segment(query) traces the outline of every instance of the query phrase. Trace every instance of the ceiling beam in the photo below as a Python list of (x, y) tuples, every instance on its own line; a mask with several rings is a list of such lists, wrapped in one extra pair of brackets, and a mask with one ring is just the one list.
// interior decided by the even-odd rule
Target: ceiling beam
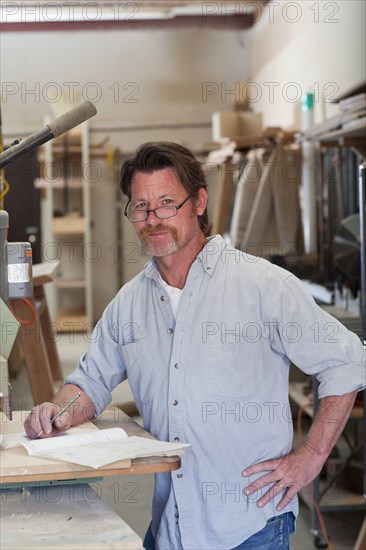
[(150, 0), (135, 2), (118, 1), (110, 2), (89, 2), (85, 0), (79, 0), (75, 2), (46, 2), (42, 0), (38, 2), (19, 3), (11, 2), (2, 2), (1, 8), (1, 32), (19, 31), (64, 30), (111, 29), (115, 28), (128, 29), (155, 29), (192, 27), (207, 28), (219, 30), (244, 30), (250, 28), (261, 17), (264, 6), (271, 0), (242, 0), (238, 2), (217, 2), (197, 0)]
[(0, 32), (13, 32), (63, 30), (63, 31), (72, 30), (122, 29), (126, 30), (157, 29), (175, 29), (191, 27), (195, 27), (203, 29), (214, 29), (223, 31), (234, 30), (244, 30), (249, 28), (255, 23), (253, 14), (246, 15), (234, 14), (233, 15), (217, 16), (208, 16), (205, 20), (200, 16), (178, 16), (170, 19), (146, 19), (107, 21), (77, 21), (73, 22), (63, 21), (51, 23), (49, 22), (42, 22), (36, 23), (32, 22), (14, 23), (3, 24)]

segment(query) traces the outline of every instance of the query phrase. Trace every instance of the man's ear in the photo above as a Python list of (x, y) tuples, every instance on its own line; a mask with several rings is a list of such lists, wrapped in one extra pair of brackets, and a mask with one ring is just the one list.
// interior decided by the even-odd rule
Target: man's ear
[(198, 191), (198, 195), (196, 199), (195, 200), (196, 211), (197, 215), (202, 215), (204, 212), (207, 205), (208, 200), (208, 196), (207, 192), (205, 188), (200, 188)]

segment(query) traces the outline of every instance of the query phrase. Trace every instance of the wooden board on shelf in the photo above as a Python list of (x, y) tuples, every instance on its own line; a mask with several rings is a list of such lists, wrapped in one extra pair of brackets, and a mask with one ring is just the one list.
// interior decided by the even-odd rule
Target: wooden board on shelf
[[(65, 185), (63, 178), (55, 179), (49, 178), (47, 179), (41, 178), (35, 180), (34, 184), (36, 188), (45, 189), (49, 188), (56, 189), (63, 189)], [(67, 184), (68, 189), (82, 189), (83, 185), (83, 178), (71, 178), (73, 179), (68, 179)]]
[(56, 319), (57, 329), (61, 332), (69, 333), (70, 332), (83, 332), (89, 328), (90, 324), (87, 316), (84, 310), (75, 310), (61, 309)]
[(59, 289), (81, 289), (86, 287), (86, 280), (73, 280), (58, 278), (55, 282), (55, 287)]
[(80, 235), (84, 234), (85, 230), (85, 218), (81, 216), (72, 216), (68, 215), (70, 216), (65, 216), (53, 218), (52, 222), (53, 232), (56, 235)]
[(33, 287), (37, 286), (42, 285), (46, 283), (51, 282), (54, 280), (58, 270), (60, 266), (60, 261), (54, 262), (44, 262), (39, 264), (35, 264), (32, 266), (33, 282)]

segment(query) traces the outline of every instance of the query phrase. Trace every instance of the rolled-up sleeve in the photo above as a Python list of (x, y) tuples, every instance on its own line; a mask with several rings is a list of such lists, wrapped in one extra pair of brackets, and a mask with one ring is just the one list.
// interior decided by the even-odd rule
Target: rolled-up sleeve
[(118, 296), (114, 301), (110, 303), (104, 312), (102, 317), (96, 326), (89, 340), (88, 352), (82, 355), (80, 359), (76, 370), (66, 378), (65, 384), (74, 384), (81, 388), (92, 400), (95, 406), (95, 418), (108, 406), (111, 401), (111, 391), (121, 382), (127, 378), (126, 371), (119, 349), (120, 348), (118, 332), (118, 317), (119, 303)]
[(330, 395), (341, 395), (354, 391), (360, 391), (366, 387), (366, 369), (365, 350), (358, 336), (350, 331), (341, 323), (318, 306), (304, 285), (294, 276), (290, 274), (282, 283), (271, 317), (271, 322), (274, 328), (271, 344), (273, 351), (288, 357), (293, 363), (305, 373), (316, 376), (320, 384), (318, 392), (320, 398)]

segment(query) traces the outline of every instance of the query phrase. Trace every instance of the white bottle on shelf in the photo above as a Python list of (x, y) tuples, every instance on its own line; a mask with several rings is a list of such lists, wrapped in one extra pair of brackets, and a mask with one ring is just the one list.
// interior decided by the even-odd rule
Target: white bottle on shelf
[[(316, 199), (316, 176), (317, 172), (315, 164), (315, 152), (313, 143), (305, 140), (302, 144), (302, 182), (301, 197), (302, 215), (304, 238), (304, 243), (305, 253), (314, 255), (317, 251), (317, 222)], [(302, 99), (302, 131), (305, 132), (314, 124), (314, 94), (309, 92), (304, 95)]]

